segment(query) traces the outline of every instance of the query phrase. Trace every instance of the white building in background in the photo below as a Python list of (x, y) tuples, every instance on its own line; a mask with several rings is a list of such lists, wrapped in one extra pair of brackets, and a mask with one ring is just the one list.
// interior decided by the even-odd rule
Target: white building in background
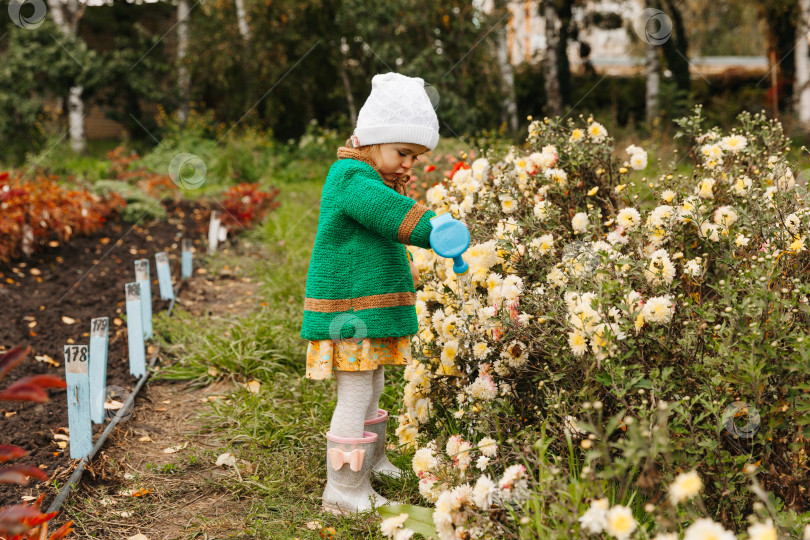
[[(639, 0), (631, 0), (626, 2), (610, 1), (595, 2), (586, 8), (578, 6), (573, 9), (573, 17), (581, 22), (588, 11), (619, 14), (625, 22), (621, 27), (608, 30), (582, 25), (579, 38), (591, 46), (590, 61), (597, 73), (613, 75), (643, 74), (644, 63), (642, 42), (633, 29), (633, 21), (643, 13), (644, 3)], [(513, 0), (507, 3), (510, 14), (507, 24), (506, 36), (510, 62), (515, 65), (525, 62), (535, 63), (542, 60), (546, 46), (545, 23), (541, 15), (540, 0)], [(722, 56), (691, 59), (692, 70), (695, 76), (718, 73), (730, 68), (740, 68), (745, 70), (766, 72), (768, 68), (767, 57), (763, 56)], [(568, 58), (573, 72), (582, 72), (584, 67), (579, 54), (578, 43), (570, 43), (568, 49)], [(492, 10), (493, 0), (476, 0), (473, 5), (486, 12)]]

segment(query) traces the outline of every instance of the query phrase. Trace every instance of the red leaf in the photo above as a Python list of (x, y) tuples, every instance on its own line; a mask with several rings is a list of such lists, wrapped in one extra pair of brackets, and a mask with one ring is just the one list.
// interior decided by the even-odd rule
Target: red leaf
[(48, 481), (48, 475), (37, 467), (29, 465), (11, 465), (0, 469), (0, 484), (26, 484), (29, 477), (44, 481)]
[(64, 537), (71, 532), (73, 532), (73, 528), (71, 526), (73, 522), (69, 521), (63, 525), (56, 531), (50, 536), (48, 540), (59, 540)]
[(16, 535), (25, 533), (35, 527), (52, 519), (59, 513), (55, 512), (46, 514), (42, 513), (36, 508), (30, 506), (18, 504), (3, 508), (0, 508), (0, 534), (9, 535)]
[(39, 386), (32, 384), (15, 382), (4, 390), (0, 392), (0, 401), (23, 401), (46, 402), (49, 400), (48, 394)]
[(22, 383), (31, 384), (44, 388), (66, 388), (66, 382), (62, 379), (53, 375), (35, 375), (22, 378), (15, 382), (14, 385)]
[(30, 352), (30, 347), (15, 346), (11, 349), (0, 356), (0, 381), (5, 376), (7, 372), (20, 363)]
[(22, 448), (17, 446), (4, 444), (0, 446), (0, 463), (1, 463), (24, 456), (27, 452)]

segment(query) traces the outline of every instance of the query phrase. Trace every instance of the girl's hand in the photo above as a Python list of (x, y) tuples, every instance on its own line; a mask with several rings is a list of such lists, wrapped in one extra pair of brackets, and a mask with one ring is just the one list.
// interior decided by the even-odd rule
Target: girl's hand
[(414, 283), (414, 288), (416, 288), (419, 277), (419, 272), (413, 261), (409, 261), (412, 276)]

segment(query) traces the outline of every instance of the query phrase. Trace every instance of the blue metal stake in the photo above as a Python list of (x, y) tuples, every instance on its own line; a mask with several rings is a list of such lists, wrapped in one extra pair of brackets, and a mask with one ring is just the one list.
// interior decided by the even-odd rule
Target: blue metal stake
[(142, 326), (140, 286), (138, 282), (134, 282), (125, 284), (126, 298), (127, 324), (128, 346), (130, 370), (131, 374), (137, 377), (142, 377), (145, 373), (145, 349)]
[(183, 280), (192, 276), (192, 272), (193, 240), (185, 237), (182, 241), (182, 257), (181, 276)]
[(160, 252), (155, 254), (156, 262), (156, 267), (159, 283), (160, 295), (163, 300), (172, 300), (174, 297), (174, 292), (172, 287), (168, 256), (166, 252)]
[(70, 440), (70, 459), (80, 459), (87, 458), (92, 448), (92, 431), (90, 413), (90, 394), (88, 370), (88, 345), (68, 345), (64, 347), (65, 360)]
[(92, 422), (97, 424), (104, 423), (105, 415), (104, 407), (106, 388), (109, 319), (106, 317), (101, 318), (95, 318), (91, 320), (89, 382), (91, 400), (90, 407), (90, 413)]
[(151, 282), (149, 259), (140, 259), (135, 261), (135, 279), (140, 284), (141, 292), (141, 303), (142, 325), (145, 339), (150, 339), (153, 335), (152, 317)]

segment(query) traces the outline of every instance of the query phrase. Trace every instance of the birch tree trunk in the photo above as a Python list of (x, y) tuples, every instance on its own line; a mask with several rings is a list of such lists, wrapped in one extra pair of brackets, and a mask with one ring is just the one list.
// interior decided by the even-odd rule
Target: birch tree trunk
[(352, 126), (356, 125), (357, 117), (357, 113), (350, 82), (345, 64), (345, 57), (342, 53), (337, 62), (337, 68), (344, 88)]
[(249, 25), (247, 20), (245, 7), (244, 4), (244, 0), (235, 0), (237, 15), (238, 29), (243, 40), (249, 47), (251, 40), (251, 34)]
[(646, 45), (646, 57), (645, 61), (646, 75), (646, 120), (648, 125), (652, 126), (654, 121), (658, 116), (659, 108), (660, 76), (660, 71), (659, 52), (657, 46), (650, 43)]
[[(502, 121), (507, 123), (512, 131), (517, 131), (518, 127), (517, 104), (516, 106), (514, 83), (514, 75), (513, 68), (510, 62), (505, 25), (500, 25), (497, 34), (497, 52), (496, 56), (499, 69), (501, 74), (502, 88), (504, 95), (502, 103)], [(499, 14), (502, 9), (507, 9), (506, 3), (502, 0), (496, 4)]]
[(548, 116), (560, 116), (562, 113), (562, 100), (560, 92), (559, 77), (558, 72), (556, 14), (553, 6), (550, 0), (546, 0), (543, 4), (543, 15), (545, 26), (546, 49), (543, 68), (544, 74), (547, 109)]
[(188, 0), (179, 0), (177, 12), (178, 21), (177, 26), (177, 39), (178, 87), (180, 99), (180, 105), (178, 111), (178, 118), (183, 125), (187, 121), (190, 105), (190, 74), (189, 67), (186, 61), (189, 38), (189, 18), (190, 10)]
[[(80, 154), (85, 152), (87, 147), (86, 135), (84, 127), (84, 104), (82, 99), (83, 87), (79, 85), (74, 85), (69, 89), (68, 102), (68, 132), (72, 151)], [(64, 5), (58, 0), (48, 0), (49, 10), (55, 23), (64, 36), (72, 40), (76, 39), (79, 20), (83, 15), (86, 5), (80, 5), (78, 0), (69, 0)]]
[(799, 0), (800, 11), (797, 29), (795, 55), (795, 86), (797, 113), (799, 122), (803, 128), (810, 129), (810, 65), (808, 65), (808, 32), (810, 32), (810, 0)]

